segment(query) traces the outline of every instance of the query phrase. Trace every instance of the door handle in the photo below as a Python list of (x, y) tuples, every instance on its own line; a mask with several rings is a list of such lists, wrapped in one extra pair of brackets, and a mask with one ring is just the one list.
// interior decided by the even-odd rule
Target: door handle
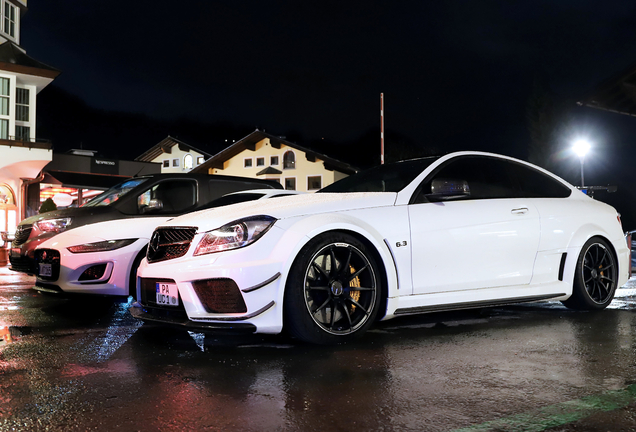
[(526, 214), (529, 210), (529, 209), (525, 207), (521, 207), (523, 208), (516, 208), (511, 210), (511, 213), (514, 214), (519, 214), (517, 215)]

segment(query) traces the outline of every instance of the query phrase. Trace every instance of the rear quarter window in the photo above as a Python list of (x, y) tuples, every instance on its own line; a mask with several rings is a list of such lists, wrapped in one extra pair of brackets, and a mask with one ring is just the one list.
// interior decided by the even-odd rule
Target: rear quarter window
[(511, 174), (518, 183), (520, 197), (529, 198), (565, 198), (571, 195), (571, 189), (558, 180), (531, 167), (517, 163), (511, 163), (510, 168)]

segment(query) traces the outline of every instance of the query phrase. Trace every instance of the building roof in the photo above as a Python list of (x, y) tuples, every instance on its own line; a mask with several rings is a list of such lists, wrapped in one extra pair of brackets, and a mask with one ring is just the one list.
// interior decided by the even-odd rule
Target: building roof
[(255, 174), (258, 176), (263, 175), (279, 175), (283, 172), (271, 166), (269, 166)]
[(27, 55), (25, 51), (17, 45), (10, 41), (6, 41), (0, 45), (0, 70), (3, 70), (54, 79), (62, 72), (50, 66), (38, 61)]
[(264, 132), (257, 129), (245, 137), (213, 156), (202, 164), (193, 169), (192, 172), (207, 172), (210, 168), (223, 169), (224, 162), (228, 160), (247, 149), (254, 151), (257, 143), (266, 138), (268, 138), (272, 147), (279, 148), (283, 145), (296, 149), (305, 153), (307, 160), (314, 162), (318, 159), (322, 160), (326, 169), (331, 170), (335, 170), (350, 175), (359, 171), (359, 169), (349, 164), (332, 158), (279, 137)]
[(601, 83), (592, 91), (578, 102), (578, 105), (585, 106), (619, 113), (632, 116), (636, 116), (636, 63), (627, 69)]
[(102, 189), (108, 189), (113, 186), (130, 177), (117, 175), (87, 173), (71, 172), (52, 170), (45, 170), (43, 183), (60, 184), (64, 187)]
[(164, 153), (171, 154), (173, 146), (177, 146), (182, 151), (186, 152), (193, 150), (203, 155), (206, 159), (212, 156), (211, 154), (194, 147), (168, 135), (167, 137), (133, 160), (138, 161), (143, 161), (148, 162), (152, 161)]

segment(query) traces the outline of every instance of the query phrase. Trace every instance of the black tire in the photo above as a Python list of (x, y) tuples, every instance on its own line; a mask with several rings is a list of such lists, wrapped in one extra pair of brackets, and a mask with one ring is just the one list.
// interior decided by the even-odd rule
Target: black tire
[(361, 242), (351, 235), (335, 232), (322, 235), (313, 240), (304, 247), (296, 258), (286, 284), (284, 300), (284, 324), (286, 332), (303, 341), (318, 344), (331, 344), (346, 342), (363, 334), (373, 323), (377, 315), (382, 294), (380, 272), (373, 253)]
[(146, 255), (147, 249), (147, 245), (142, 248), (142, 249), (138, 254), (132, 264), (130, 273), (129, 278), (129, 293), (128, 295), (133, 297), (133, 301), (137, 301), (136, 296), (137, 295), (136, 288), (136, 276), (137, 270), (141, 262)]
[(593, 237), (585, 243), (582, 248), (576, 264), (573, 285), (573, 291), (571, 297), (561, 303), (569, 308), (579, 310), (598, 310), (606, 308), (612, 301), (617, 287), (618, 275), (618, 265), (612, 249), (606, 240), (599, 237)]

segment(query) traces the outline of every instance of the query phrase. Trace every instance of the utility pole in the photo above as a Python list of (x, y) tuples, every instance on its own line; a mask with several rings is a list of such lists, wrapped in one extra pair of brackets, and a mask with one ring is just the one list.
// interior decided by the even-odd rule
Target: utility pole
[(384, 100), (383, 93), (381, 93), (380, 96), (380, 101), (381, 107), (380, 111), (381, 123), (381, 164), (384, 164)]

